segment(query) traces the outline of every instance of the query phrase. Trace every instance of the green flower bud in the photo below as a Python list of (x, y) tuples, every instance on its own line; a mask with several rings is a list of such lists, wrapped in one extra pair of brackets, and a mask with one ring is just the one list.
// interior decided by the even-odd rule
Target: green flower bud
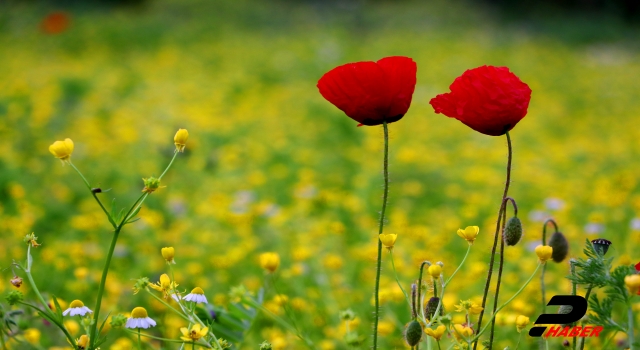
[(358, 334), (354, 332), (349, 332), (351, 333), (346, 334), (344, 339), (346, 344), (353, 347), (358, 347), (362, 345), (365, 339)]
[(12, 306), (22, 301), (23, 299), (23, 294), (19, 291), (13, 290), (15, 291), (11, 291), (6, 297), (7, 302)]
[(148, 178), (143, 178), (144, 186), (145, 186), (142, 192), (149, 193), (149, 194), (154, 192), (155, 191), (159, 188), (160, 188), (160, 179), (154, 177), (150, 177)]
[(569, 244), (566, 238), (563, 234), (559, 232), (555, 232), (551, 237), (548, 243), (553, 249), (552, 256), (553, 262), (559, 263), (563, 261), (567, 257), (569, 249)]
[(522, 236), (523, 232), (522, 223), (518, 217), (511, 217), (507, 222), (503, 234), (505, 242), (508, 246), (515, 246), (520, 240)]
[(420, 342), (423, 333), (422, 326), (416, 320), (412, 320), (406, 327), (404, 336), (407, 344), (412, 347), (416, 345)]
[(111, 327), (114, 328), (119, 328), (123, 327), (126, 323), (127, 322), (127, 318), (125, 315), (121, 314), (117, 314), (117, 315), (112, 316), (110, 323)]

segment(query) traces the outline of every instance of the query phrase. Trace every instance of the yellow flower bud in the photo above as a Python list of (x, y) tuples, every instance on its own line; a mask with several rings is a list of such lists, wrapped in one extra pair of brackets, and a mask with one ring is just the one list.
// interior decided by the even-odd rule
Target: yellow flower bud
[(517, 330), (519, 333), (524, 329), (525, 329), (530, 322), (530, 318), (523, 315), (520, 315), (516, 317), (516, 321), (515, 322)]
[(391, 250), (394, 246), (395, 242), (397, 238), (397, 234), (381, 234), (380, 233), (379, 238), (381, 242), (387, 249)]
[(429, 274), (434, 278), (439, 278), (442, 272), (442, 267), (436, 264), (429, 266), (428, 271)]
[(184, 129), (179, 129), (175, 135), (174, 138), (174, 143), (176, 147), (176, 151), (183, 152), (186, 146), (186, 142), (189, 136), (188, 130)]
[(640, 290), (640, 275), (636, 274), (634, 275), (630, 275), (625, 277), (624, 282), (625, 280), (625, 284), (629, 290), (630, 294), (633, 295), (637, 294)]
[(446, 326), (442, 325), (439, 325), (435, 330), (430, 328), (425, 328), (425, 333), (430, 336), (434, 338), (437, 342), (441, 339), (444, 334), (446, 330)]
[(464, 229), (465, 230), (459, 229), (458, 228), (457, 234), (461, 237), (468, 241), (471, 245), (474, 242), (479, 232), (479, 227), (477, 226), (469, 226)]
[(49, 150), (55, 157), (60, 159), (64, 163), (70, 162), (70, 157), (73, 152), (74, 148), (74, 144), (72, 140), (67, 138), (63, 141), (56, 141), (51, 145), (49, 146)]
[(275, 271), (279, 266), (280, 262), (280, 258), (278, 254), (274, 252), (268, 252), (260, 254), (259, 259), (260, 266), (271, 273), (275, 272)]
[(172, 247), (165, 247), (161, 249), (161, 254), (163, 258), (168, 262), (166, 263), (175, 264), (175, 259), (174, 261), (175, 253), (175, 249)]
[(78, 340), (77, 338), (76, 344), (79, 350), (80, 349), (86, 349), (86, 348), (88, 345), (89, 341), (89, 337), (86, 335), (82, 335)]
[(552, 247), (548, 246), (539, 245), (535, 248), (535, 252), (538, 257), (542, 263), (544, 263), (552, 257), (553, 249)]

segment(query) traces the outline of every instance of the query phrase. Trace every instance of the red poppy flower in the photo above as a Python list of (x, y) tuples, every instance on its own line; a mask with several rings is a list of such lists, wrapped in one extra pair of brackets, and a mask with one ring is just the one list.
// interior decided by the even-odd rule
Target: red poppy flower
[(46, 16), (44, 18), (41, 23), (41, 30), (47, 34), (58, 34), (65, 31), (68, 27), (70, 23), (70, 17), (67, 13), (59, 11), (55, 11), (57, 12), (52, 12)]
[(486, 135), (499, 136), (510, 130), (526, 115), (531, 95), (531, 89), (506, 67), (482, 66), (464, 72), (462, 76), (456, 78), (450, 87), (451, 92), (438, 95), (430, 101), (436, 113), (442, 113), (451, 118), (455, 118), (475, 130)]
[[(640, 273), (640, 262), (636, 264), (635, 267), (637, 273)], [(637, 294), (640, 295), (640, 291), (639, 290)]]
[(416, 83), (417, 65), (411, 58), (398, 56), (382, 58), (376, 62), (371, 61), (351, 63), (336, 67), (322, 76), (317, 85), (322, 96), (341, 110), (348, 116), (363, 125), (371, 126), (382, 124), (384, 120), (388, 123), (400, 120), (406, 113), (410, 106)]

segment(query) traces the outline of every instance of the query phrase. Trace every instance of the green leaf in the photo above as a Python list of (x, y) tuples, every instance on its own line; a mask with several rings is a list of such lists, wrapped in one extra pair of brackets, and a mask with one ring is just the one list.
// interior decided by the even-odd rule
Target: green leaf
[(52, 297), (56, 310), (56, 314), (60, 322), (62, 323), (63, 318), (62, 311), (61, 307), (55, 295), (52, 295)]
[[(111, 311), (109, 311), (108, 314), (107, 314), (99, 328), (98, 333), (101, 333), (105, 324), (109, 317), (111, 313)], [(98, 343), (97, 345), (99, 345)]]

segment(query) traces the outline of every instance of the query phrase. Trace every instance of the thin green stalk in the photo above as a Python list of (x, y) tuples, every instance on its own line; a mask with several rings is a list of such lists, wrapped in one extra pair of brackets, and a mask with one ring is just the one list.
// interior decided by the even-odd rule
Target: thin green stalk
[[(379, 234), (383, 234), (384, 220), (388, 197), (389, 182), (388, 177), (388, 151), (389, 147), (388, 126), (386, 120), (383, 121), (384, 141), (384, 153), (383, 164), (384, 184), (383, 201), (379, 224)], [(374, 321), (373, 346), (373, 350), (377, 350), (379, 315), (379, 288), (381, 271), (382, 249), (382, 243), (378, 237), (377, 263), (376, 272), (376, 277), (374, 295), (375, 300)]]
[(137, 334), (138, 342), (138, 346), (140, 350), (142, 350), (141, 336), (141, 332), (139, 327), (138, 330)]
[(99, 199), (96, 194), (92, 190), (90, 183), (88, 181), (75, 165), (69, 161), (70, 166), (77, 172), (84, 182), (86, 186), (107, 217), (109, 221), (114, 228), (116, 228), (116, 224), (113, 220), (111, 216)]
[[(523, 291), (535, 276), (538, 271), (544, 263), (539, 263), (533, 273), (530, 277), (520, 289), (508, 300), (503, 304), (493, 313), (491, 318), (490, 321), (494, 319), (498, 312), (508, 305), (514, 299)], [(486, 325), (472, 340), (472, 342), (476, 342), (484, 332), (486, 330), (489, 325)]]
[(628, 317), (628, 332), (627, 330), (628, 339), (630, 346), (630, 350), (634, 350), (634, 317), (632, 307), (630, 301), (628, 304), (628, 313), (627, 311)]
[[(184, 344), (184, 340), (171, 339), (153, 336), (148, 334), (141, 333), (141, 336), (144, 337), (152, 339), (159, 340), (163, 342), (176, 343)], [(137, 336), (138, 332), (128, 329), (125, 328), (124, 330), (129, 333), (135, 336)], [(212, 348), (209, 344), (203, 343), (198, 343), (198, 345), (207, 347), (208, 348)]]
[(408, 304), (411, 305), (411, 303), (408, 295), (400, 282), (396, 271), (393, 255), (393, 251), (391, 248), (389, 251), (391, 263), (392, 265), (394, 276), (399, 287), (403, 293)]
[(518, 350), (522, 337), (522, 332), (520, 332), (519, 335), (515, 350)]
[[(513, 154), (511, 139), (508, 131), (505, 134), (507, 139), (508, 153), (506, 180), (502, 199), (500, 209), (498, 213), (498, 220), (495, 232), (487, 278), (483, 295), (482, 308), (483, 308), (479, 316), (476, 332), (482, 327), (482, 321), (490, 287), (496, 250), (497, 246), (500, 226), (500, 219), (502, 212), (506, 206), (505, 200), (507, 196), (510, 183), (511, 173), (511, 166)], [(474, 345), (473, 350), (476, 350), (478, 344), (477, 341)]]
[(146, 290), (151, 296), (167, 307), (173, 311), (182, 318), (189, 322), (193, 322), (185, 313), (181, 312), (173, 307), (162, 299), (155, 295), (155, 294), (148, 290)]
[[(438, 305), (434, 314), (435, 315), (439, 315), (440, 310), (442, 307), (443, 299), (445, 291), (445, 289), (464, 264), (466, 260), (469, 255), (472, 245), (472, 243), (468, 243), (468, 248), (461, 262), (454, 272), (453, 273), (446, 281), (443, 285), (442, 287), (441, 294)], [(433, 320), (430, 320), (428, 324), (426, 322), (426, 320), (423, 320), (429, 327), (431, 325)]]
[[(420, 300), (422, 300), (421, 293), (422, 287), (421, 289), (422, 283), (422, 279), (424, 267), (428, 262), (427, 261), (423, 261), (420, 266), (418, 284), (417, 292), (419, 301)], [(422, 320), (426, 325), (426, 318), (424, 312), (424, 307), (423, 309), (422, 304), (421, 302), (420, 312), (421, 318), (422, 316)]]
[[(593, 289), (593, 285), (589, 285), (589, 286), (585, 295), (585, 298), (588, 304), (589, 301), (589, 299), (592, 289)], [(581, 338), (580, 341), (580, 350), (583, 350), (585, 345), (585, 339), (587, 338)]]
[(106, 261), (104, 266), (100, 284), (99, 287), (96, 302), (94, 309), (93, 321), (91, 325), (90, 344), (88, 349), (93, 349), (95, 342), (97, 327), (99, 321), (99, 317), (100, 309), (105, 287), (106, 283), (106, 280), (112, 258), (120, 231), (119, 227), (115, 231), (111, 242)]
[(306, 344), (310, 349), (315, 349), (315, 346), (313, 342), (301, 334), (291, 325), (283, 319), (266, 308), (250, 299), (247, 298), (243, 300), (249, 304), (249, 305), (266, 313), (273, 319), (289, 331), (294, 334)]
[[(570, 272), (572, 276), (575, 276), (575, 265), (573, 260), (570, 260)], [(573, 282), (572, 280), (572, 293), (571, 295), (575, 296), (577, 293), (577, 285), (574, 280)], [(577, 342), (577, 338), (575, 335), (572, 340), (572, 350), (576, 350)], [(544, 269), (543, 272), (541, 273), (544, 273)]]
[[(18, 303), (32, 308), (40, 313), (48, 320), (62, 330), (67, 340), (71, 342), (71, 344), (74, 344), (75, 340), (64, 326), (64, 325), (57, 320), (54, 316), (49, 313), (43, 312), (45, 311), (41, 309), (34, 305), (24, 302), (20, 302)], [(48, 310), (48, 307), (45, 309)], [(3, 336), (1, 335), (0, 335), (1, 338)]]
[(170, 162), (163, 172), (158, 178), (160, 181), (162, 178), (167, 172), (172, 165), (178, 154), (179, 153), (177, 149), (176, 151), (175, 149), (174, 154)]

